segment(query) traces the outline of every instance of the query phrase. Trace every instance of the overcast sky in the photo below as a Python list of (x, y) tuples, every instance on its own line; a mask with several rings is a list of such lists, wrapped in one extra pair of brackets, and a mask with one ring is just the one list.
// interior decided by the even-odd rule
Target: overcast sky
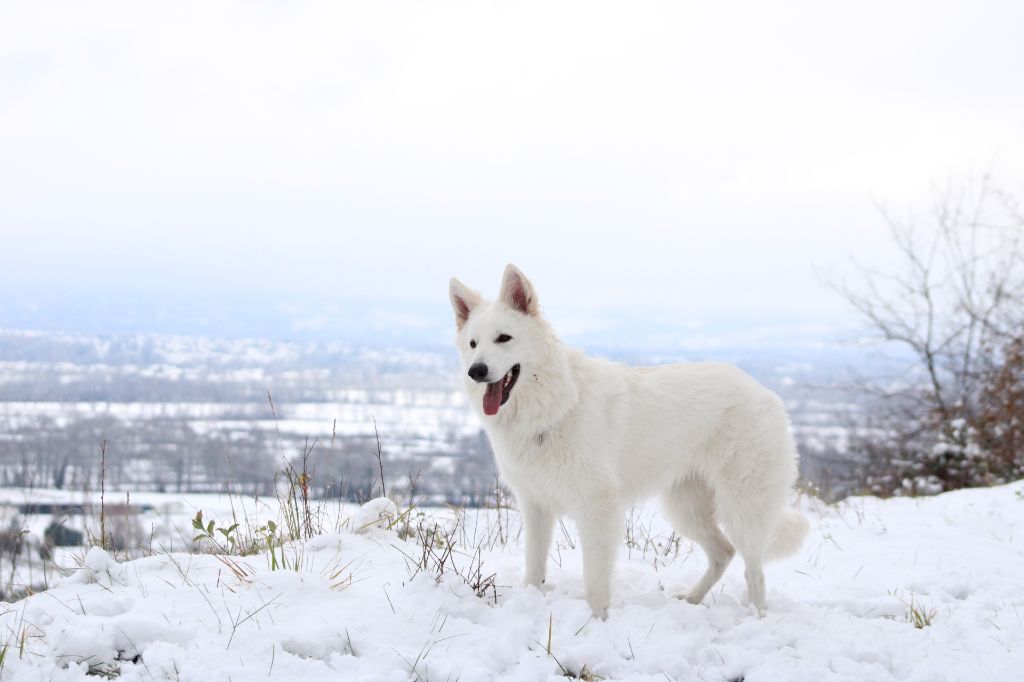
[(93, 295), (250, 298), (272, 294), (300, 300), (372, 300), (383, 307), (445, 302), (451, 274), (493, 295), (506, 262), (515, 262), (536, 281), (543, 302), (562, 310), (660, 310), (664, 315), (829, 319), (841, 317), (842, 305), (818, 283), (814, 270), (835, 271), (850, 257), (880, 259), (886, 234), (873, 201), (925, 212), (929, 186), (990, 171), (1015, 192), (1024, 184), (1024, 4), (1017, 2), (662, 2), (202, 2), (169, 3), (4, 2), (0, 7), (0, 288), (9, 302), (52, 295), (86, 303)]

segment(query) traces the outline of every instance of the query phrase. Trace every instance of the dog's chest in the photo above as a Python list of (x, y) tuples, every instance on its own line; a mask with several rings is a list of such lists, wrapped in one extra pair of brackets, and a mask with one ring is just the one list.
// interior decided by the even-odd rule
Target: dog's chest
[(492, 436), (492, 443), (497, 464), (502, 475), (517, 494), (540, 495), (550, 499), (586, 483), (580, 476), (582, 468), (575, 448), (562, 436), (556, 433), (544, 432), (525, 437)]

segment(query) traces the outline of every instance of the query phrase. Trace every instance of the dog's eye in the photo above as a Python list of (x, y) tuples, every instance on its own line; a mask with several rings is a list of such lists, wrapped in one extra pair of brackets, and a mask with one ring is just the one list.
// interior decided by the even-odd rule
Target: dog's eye
[(477, 345), (476, 341), (475, 340), (471, 340), (469, 345), (471, 349), (475, 349)]
[(495, 343), (505, 343), (513, 339), (507, 334), (501, 334), (495, 339)]

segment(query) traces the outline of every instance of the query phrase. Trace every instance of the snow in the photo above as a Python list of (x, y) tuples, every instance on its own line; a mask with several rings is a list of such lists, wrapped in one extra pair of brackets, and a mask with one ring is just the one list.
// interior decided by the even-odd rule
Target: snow
[[(699, 578), (704, 558), (687, 543), (675, 544), (654, 508), (633, 513), (615, 578), (613, 606), (608, 621), (592, 621), (583, 598), (579, 550), (569, 526), (558, 530), (546, 591), (522, 587), (522, 528), (514, 511), (419, 511), (412, 514), (427, 529), (436, 521), (441, 533), (420, 533), (443, 549), (446, 537), (459, 539), (453, 563), (438, 580), (433, 570), (415, 570), (425, 551), (416, 539), (401, 540), (396, 530), (369, 525), (360, 534), (352, 516), (340, 531), (286, 546), (290, 570), (271, 570), (268, 554), (239, 557), (163, 553), (123, 563), (95, 547), (83, 557), (82, 567), (49, 591), (0, 607), (0, 645), (8, 643), (3, 680), (85, 680), (88, 672), (131, 680), (217, 681), (258, 679), (347, 680), (564, 680), (566, 672), (616, 680), (1019, 680), (1024, 666), (1024, 483), (997, 488), (961, 491), (923, 499), (852, 498), (833, 506), (801, 500), (814, 528), (798, 556), (767, 566), (768, 614), (763, 619), (743, 603), (742, 562), (736, 561), (703, 605), (690, 605), (671, 596)], [(497, 600), (485, 587), (482, 598), (456, 571), (472, 580), (478, 559), (481, 577), (495, 574)], [(906, 616), (910, 603), (934, 614), (930, 625), (917, 630)], [(390, 506), (375, 502), (356, 513), (370, 517)]]
[(376, 498), (362, 505), (356, 512), (352, 519), (350, 527), (358, 533), (362, 533), (374, 528), (386, 529), (392, 527), (399, 518), (399, 511), (396, 504), (388, 498)]

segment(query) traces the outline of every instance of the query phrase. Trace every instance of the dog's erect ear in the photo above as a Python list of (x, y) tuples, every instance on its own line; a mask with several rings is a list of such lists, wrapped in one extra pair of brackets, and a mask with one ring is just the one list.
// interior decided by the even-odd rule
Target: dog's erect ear
[(532, 284), (519, 269), (509, 263), (504, 272), (499, 297), (502, 302), (511, 308), (528, 315), (537, 315), (539, 311), (539, 305)]
[(457, 279), (453, 277), (450, 281), (449, 290), (451, 303), (455, 313), (457, 329), (461, 329), (474, 308), (481, 304), (482, 298), (480, 294), (464, 285)]

